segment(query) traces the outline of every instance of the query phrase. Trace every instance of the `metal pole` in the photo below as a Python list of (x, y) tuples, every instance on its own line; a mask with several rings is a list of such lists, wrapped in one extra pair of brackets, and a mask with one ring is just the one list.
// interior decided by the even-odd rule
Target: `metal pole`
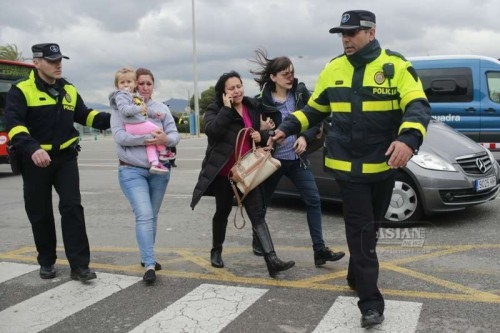
[(199, 138), (200, 134), (200, 127), (199, 110), (198, 91), (197, 87), (198, 83), (197, 60), (196, 41), (195, 16), (195, 7), (194, 0), (192, 0), (192, 30), (193, 52), (193, 61), (194, 83), (194, 104), (195, 112), (196, 130), (196, 134)]

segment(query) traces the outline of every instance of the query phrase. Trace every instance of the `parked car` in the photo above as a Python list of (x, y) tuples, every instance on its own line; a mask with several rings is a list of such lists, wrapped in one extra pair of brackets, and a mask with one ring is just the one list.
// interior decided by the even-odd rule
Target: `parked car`
[[(429, 124), (427, 134), (417, 155), (413, 156), (407, 166), (397, 171), (397, 178), (390, 205), (385, 217), (389, 221), (395, 222), (408, 221), (418, 221), (425, 215), (462, 210), (470, 206), (484, 203), (496, 198), (500, 189), (500, 167), (490, 151), (442, 122), (432, 119)], [(323, 152), (321, 148), (309, 156), (310, 166), (313, 170), (322, 200), (326, 201), (341, 202), (339, 187), (332, 174), (323, 169)], [(274, 196), (300, 196), (288, 178), (283, 177), (278, 186)]]

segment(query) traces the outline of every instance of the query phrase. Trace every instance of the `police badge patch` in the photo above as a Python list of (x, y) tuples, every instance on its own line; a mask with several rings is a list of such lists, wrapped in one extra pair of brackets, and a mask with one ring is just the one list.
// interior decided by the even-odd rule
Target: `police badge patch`
[(385, 79), (385, 77), (384, 73), (380, 71), (380, 72), (375, 73), (374, 77), (374, 81), (378, 84), (380, 85), (384, 83)]
[(66, 93), (64, 97), (67, 102), (70, 103), (71, 103), (72, 100), (70, 95), (67, 93)]

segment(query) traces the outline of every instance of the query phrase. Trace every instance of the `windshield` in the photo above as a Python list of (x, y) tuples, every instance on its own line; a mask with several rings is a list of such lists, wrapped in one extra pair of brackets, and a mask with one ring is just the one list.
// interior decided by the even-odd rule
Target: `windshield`
[(7, 91), (10, 89), (12, 83), (3, 81), (0, 80), (0, 131), (6, 131), (6, 127), (4, 114), (4, 110), (6, 98)]

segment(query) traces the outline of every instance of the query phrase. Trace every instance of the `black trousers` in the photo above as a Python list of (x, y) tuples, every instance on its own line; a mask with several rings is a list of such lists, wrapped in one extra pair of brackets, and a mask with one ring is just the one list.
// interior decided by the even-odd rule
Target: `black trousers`
[(29, 158), (22, 162), (22, 174), (24, 185), (24, 193), (25, 207), (31, 226), (38, 255), (37, 259), (39, 264), (44, 266), (54, 264), (57, 258), (56, 249), (57, 244), (55, 222), (52, 201), (52, 186), (56, 191), (59, 197), (59, 211), (61, 218), (62, 235), (66, 256), (72, 269), (79, 267), (88, 268), (90, 257), (89, 243), (87, 235), (79, 185), (79, 173), (77, 161), (77, 152), (70, 148), (50, 157), (52, 161), (48, 167), (44, 168), (37, 167)]
[(389, 205), (395, 180), (394, 174), (381, 181), (370, 183), (358, 183), (343, 181), (339, 181), (343, 202), (343, 213), (345, 222), (346, 236), (350, 255), (347, 279), (354, 280), (359, 299), (358, 306), (362, 313), (369, 309), (374, 309), (383, 314), (384, 308), (384, 300), (377, 286), (379, 271), (379, 264), (376, 252), (376, 237), (380, 223), (383, 219)]
[[(216, 204), (216, 210), (213, 219), (213, 246), (216, 247), (222, 246), (225, 239), (226, 229), (228, 221), (228, 218), (232, 210), (234, 193), (227, 176), (222, 176), (218, 175), (215, 179), (213, 185)], [(260, 186), (250, 192), (245, 198), (243, 202), (243, 205), (253, 227), (265, 223), (265, 207), (263, 191)]]

